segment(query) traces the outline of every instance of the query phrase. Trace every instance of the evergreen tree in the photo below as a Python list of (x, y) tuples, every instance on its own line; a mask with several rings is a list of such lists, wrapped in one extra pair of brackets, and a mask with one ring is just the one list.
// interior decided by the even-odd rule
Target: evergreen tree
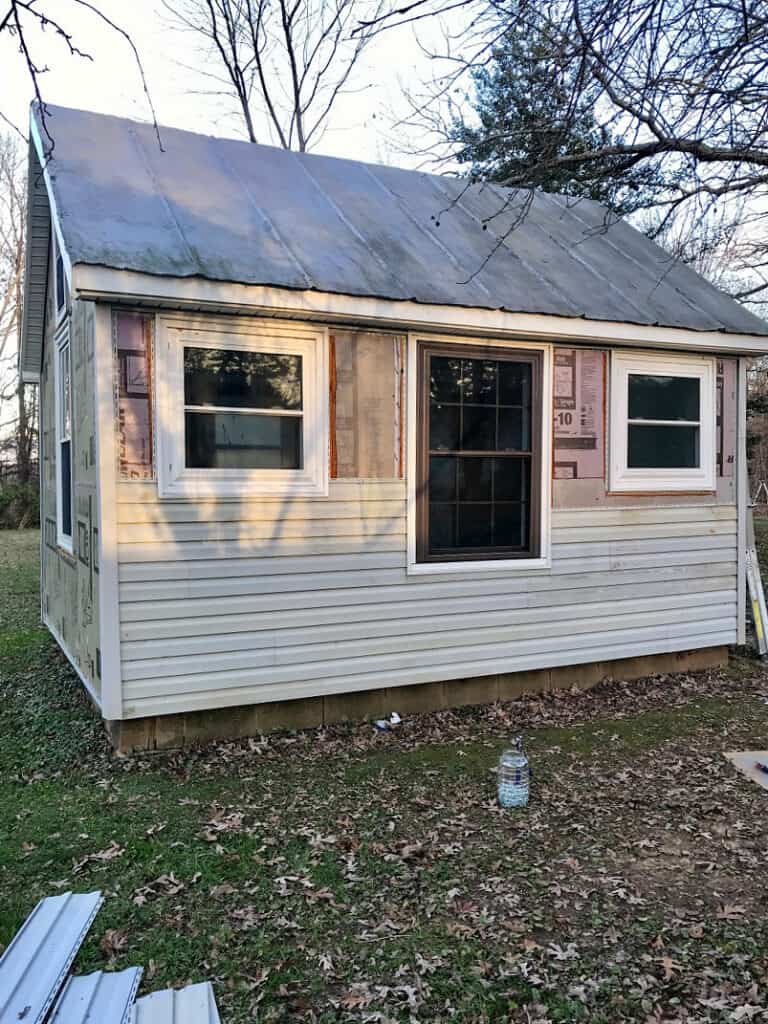
[(454, 119), (450, 129), (451, 140), (460, 146), (456, 155), (460, 163), (470, 164), (473, 178), (597, 200), (622, 216), (639, 208), (662, 187), (655, 165), (646, 161), (641, 166), (624, 156), (557, 165), (558, 157), (600, 150), (620, 138), (599, 122), (589, 89), (574, 87), (575, 76), (581, 73), (578, 66), (569, 64), (543, 22), (533, 29), (529, 21), (525, 28), (510, 28), (494, 51), (489, 64), (473, 72), (475, 94), (472, 102), (478, 123), (468, 124), (462, 119)]

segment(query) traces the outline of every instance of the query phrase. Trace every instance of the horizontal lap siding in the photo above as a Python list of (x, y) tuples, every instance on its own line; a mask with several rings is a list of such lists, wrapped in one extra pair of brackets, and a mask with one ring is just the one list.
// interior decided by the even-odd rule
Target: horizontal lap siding
[(329, 499), (244, 502), (158, 502), (151, 484), (124, 484), (119, 487), (120, 591), (125, 713), (129, 717), (538, 668), (731, 643), (736, 639), (736, 510), (732, 505), (561, 511), (552, 515), (552, 568), (522, 575), (501, 573), (407, 576), (404, 484), (344, 481), (332, 483)]

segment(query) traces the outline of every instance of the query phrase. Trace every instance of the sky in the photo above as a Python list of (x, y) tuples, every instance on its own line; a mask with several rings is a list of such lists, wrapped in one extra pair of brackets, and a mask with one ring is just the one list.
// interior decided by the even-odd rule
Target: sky
[[(405, 154), (393, 140), (402, 139), (402, 132), (391, 124), (406, 111), (401, 87), (417, 90), (420, 81), (429, 79), (432, 69), (410, 25), (380, 34), (364, 53), (353, 82), (355, 91), (341, 98), (325, 135), (314, 151), (378, 162), (414, 166), (418, 158)], [(48, 0), (48, 9), (60, 19), (76, 46), (92, 55), (93, 61), (69, 55), (66, 44), (50, 30), (32, 35), (37, 62), (50, 68), (39, 78), (44, 98), (52, 103), (142, 119), (151, 117), (135, 61), (128, 44), (92, 13), (67, 0)], [(206, 81), (195, 72), (202, 62), (199, 43), (191, 33), (176, 28), (160, 0), (101, 0), (99, 8), (129, 33), (142, 58), (159, 123), (205, 133), (242, 137), (242, 131), (230, 102), (225, 98), (205, 94)], [(26, 67), (15, 42), (7, 32), (0, 36), (0, 112), (25, 130), (32, 91)], [(436, 25), (419, 28), (422, 41), (433, 42)], [(265, 131), (259, 135), (259, 141), (271, 142)]]
[[(352, 90), (339, 98), (324, 136), (311, 148), (316, 152), (408, 167), (423, 166), (423, 158), (408, 152), (407, 133), (396, 121), (408, 112), (402, 89), (418, 93), (421, 82), (428, 81), (436, 71), (419, 43), (439, 48), (443, 39), (439, 23), (421, 24), (418, 34), (408, 25), (378, 35), (363, 54), (350, 83)], [(31, 30), (27, 39), (38, 67), (47, 69), (38, 79), (44, 100), (56, 104), (149, 121), (151, 113), (131, 46), (95, 15), (71, 0), (47, 0), (39, 6), (58, 18), (77, 48), (89, 54), (92, 60), (70, 54), (66, 43), (53, 30)], [(140, 55), (159, 124), (221, 136), (244, 137), (243, 128), (231, 100), (206, 93), (209, 83), (197, 71), (206, 64), (200, 41), (193, 34), (176, 27), (161, 0), (98, 0), (99, 9), (129, 34)], [(14, 38), (6, 31), (0, 34), (0, 135), (10, 131), (8, 120), (26, 134), (29, 106), (34, 94), (27, 67)], [(0, 403), (0, 433), (13, 411), (7, 403)], [(275, 142), (262, 122), (257, 141)]]

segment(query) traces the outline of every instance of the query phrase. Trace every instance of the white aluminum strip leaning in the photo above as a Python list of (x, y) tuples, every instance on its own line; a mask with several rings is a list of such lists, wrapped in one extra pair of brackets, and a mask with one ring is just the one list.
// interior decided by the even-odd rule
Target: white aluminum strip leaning
[(0, 960), (0, 1024), (41, 1024), (63, 983), (80, 946), (103, 901), (99, 891), (86, 894), (67, 893), (41, 900), (16, 934)]
[(212, 987), (209, 981), (188, 986), (180, 990), (167, 989), (152, 993), (137, 1000), (132, 1011), (131, 1024), (221, 1024)]
[(73, 976), (67, 982), (56, 1004), (49, 1024), (127, 1024), (143, 970), (141, 967), (132, 967), (119, 972), (109, 973), (97, 972), (84, 976)]

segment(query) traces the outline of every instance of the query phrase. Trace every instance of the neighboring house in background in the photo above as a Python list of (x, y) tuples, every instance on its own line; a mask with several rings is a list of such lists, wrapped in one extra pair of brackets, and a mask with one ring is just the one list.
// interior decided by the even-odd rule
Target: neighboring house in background
[(744, 452), (746, 356), (768, 353), (768, 326), (622, 222), (606, 226), (602, 208), (538, 193), (520, 220), (525, 196), (450, 179), (162, 129), (162, 151), (151, 126), (54, 106), (47, 120), (56, 148), (45, 169), (38, 120), (33, 112), (30, 157), (29, 248), (22, 358), (24, 379), (41, 383), (42, 617), (74, 665), (121, 747), (169, 745), (200, 738), (514, 696), (526, 690), (715, 663), (744, 635), (745, 470)]

